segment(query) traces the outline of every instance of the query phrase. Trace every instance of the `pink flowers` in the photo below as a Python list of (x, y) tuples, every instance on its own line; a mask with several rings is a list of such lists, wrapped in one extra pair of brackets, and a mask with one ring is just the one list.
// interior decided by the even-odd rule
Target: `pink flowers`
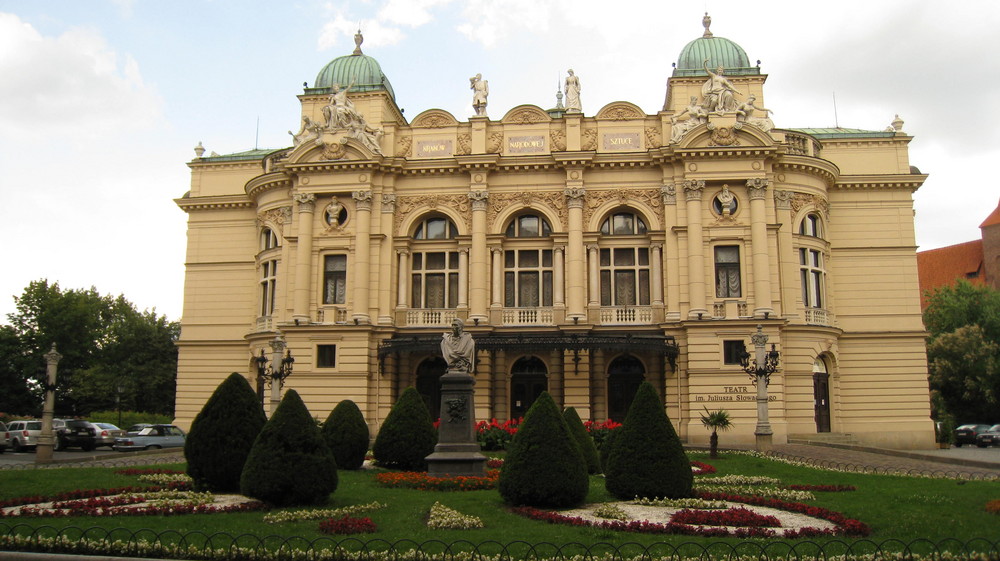
[(358, 518), (353, 518), (345, 515), (342, 519), (336, 519), (332, 518), (321, 521), (319, 525), (320, 532), (326, 534), (348, 534), (373, 533), (377, 531), (377, 527), (370, 517)]
[(776, 517), (772, 516), (761, 515), (743, 507), (737, 507), (724, 510), (696, 510), (684, 509), (677, 512), (670, 519), (670, 523), (719, 526), (760, 527), (780, 527), (781, 523)]

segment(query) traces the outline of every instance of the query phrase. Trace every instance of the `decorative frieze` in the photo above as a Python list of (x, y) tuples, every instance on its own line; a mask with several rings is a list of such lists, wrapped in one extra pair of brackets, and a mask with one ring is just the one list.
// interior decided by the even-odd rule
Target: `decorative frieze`
[(257, 214), (257, 219), (258, 227), (262, 227), (266, 225), (276, 228), (279, 232), (283, 230), (283, 225), (291, 223), (292, 213), (292, 209), (290, 205), (272, 209)]
[(416, 209), (424, 207), (431, 209), (442, 207), (453, 209), (459, 213), (467, 222), (470, 217), (470, 200), (467, 192), (467, 194), (439, 195), (397, 196), (396, 203), (396, 210), (394, 214), (394, 232), (399, 232), (399, 228), (404, 219)]

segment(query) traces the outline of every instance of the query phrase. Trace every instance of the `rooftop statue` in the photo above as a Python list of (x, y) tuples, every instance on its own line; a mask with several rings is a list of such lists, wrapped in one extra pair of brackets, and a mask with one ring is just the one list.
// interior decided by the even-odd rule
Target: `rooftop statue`
[[(700, 105), (696, 96), (691, 96), (689, 105), (679, 113), (671, 117), (672, 128), (671, 139), (672, 144), (680, 141), (683, 136), (696, 127), (707, 122), (708, 114), (705, 108)], [(687, 115), (687, 119), (680, 118)]]
[(724, 68), (720, 65), (716, 72), (712, 72), (707, 65), (709, 59), (705, 59), (703, 63), (704, 69), (710, 78), (702, 85), (702, 93), (704, 100), (704, 108), (709, 112), (720, 114), (727, 112), (734, 112), (737, 108), (737, 104), (735, 96), (740, 94), (732, 84), (724, 75)]
[(449, 370), (461, 370), (471, 374), (475, 357), (475, 342), (469, 333), (464, 331), (464, 322), (456, 317), (452, 322), (452, 332), (443, 334), (441, 344), (442, 355), (447, 364)]
[(302, 124), (299, 133), (288, 132), (293, 137), (293, 146), (297, 146), (301, 144), (320, 137), (322, 127), (323, 126), (313, 121), (309, 116), (302, 116)]
[[(754, 106), (754, 102), (756, 98), (754, 94), (750, 94), (745, 102), (739, 105), (737, 109), (737, 121), (746, 123), (756, 127), (767, 133), (775, 127), (768, 115), (774, 112), (768, 109)], [(753, 117), (754, 111), (758, 111), (763, 113), (763, 117)]]
[(382, 128), (373, 128), (368, 125), (364, 117), (358, 112), (353, 103), (347, 96), (348, 91), (356, 84), (353, 78), (351, 84), (341, 90), (340, 84), (334, 83), (331, 87), (330, 103), (322, 108), (323, 114), (326, 121), (325, 130), (332, 132), (345, 129), (348, 136), (356, 138), (370, 150), (375, 153), (382, 154), (379, 142), (383, 134)]
[(470, 87), (473, 91), (473, 100), (472, 105), (475, 111), (475, 116), (486, 116), (487, 99), (489, 92), (488, 81), (482, 79), (481, 74), (477, 73), (474, 77), (470, 78)]
[(566, 105), (567, 112), (582, 112), (582, 107), (580, 96), (581, 88), (579, 78), (575, 75), (573, 70), (569, 68), (567, 77), (565, 81)]

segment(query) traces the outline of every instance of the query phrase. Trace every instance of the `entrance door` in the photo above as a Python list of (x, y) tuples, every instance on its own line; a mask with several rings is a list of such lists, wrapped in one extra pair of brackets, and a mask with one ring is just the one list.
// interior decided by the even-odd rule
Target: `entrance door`
[(814, 397), (814, 406), (816, 427), (817, 433), (830, 432), (829, 376), (825, 361), (821, 358), (817, 358), (814, 364), (813, 373)]
[(417, 369), (416, 389), (423, 399), (430, 413), (431, 420), (436, 422), (440, 417), (440, 404), (441, 400), (440, 377), (445, 373), (447, 366), (443, 358), (438, 357), (429, 359), (422, 361)]
[(608, 416), (612, 421), (623, 422), (637, 390), (644, 378), (645, 369), (642, 363), (637, 358), (629, 356), (624, 356), (614, 359), (609, 366), (608, 387)]
[(547, 368), (541, 360), (535, 357), (525, 357), (516, 361), (512, 367), (510, 417), (512, 419), (521, 418), (543, 391), (547, 391)]

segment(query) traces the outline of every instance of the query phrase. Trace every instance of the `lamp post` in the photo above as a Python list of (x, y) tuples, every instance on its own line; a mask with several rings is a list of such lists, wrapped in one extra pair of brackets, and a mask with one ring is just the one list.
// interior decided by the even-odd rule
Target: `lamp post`
[(117, 384), (116, 405), (118, 420), (118, 427), (121, 428), (122, 422), (121, 399), (122, 394), (124, 391), (124, 383), (119, 380)]
[(52, 462), (54, 444), (53, 423), (57, 367), (62, 355), (56, 351), (56, 346), (53, 342), (50, 352), (44, 355), (47, 368), (47, 379), (44, 387), (46, 391), (43, 409), (42, 422), (42, 430), (36, 450), (36, 463), (48, 463)]
[(261, 348), (260, 355), (255, 357), (258, 373), (258, 379), (266, 381), (271, 390), (269, 414), (273, 415), (280, 401), (280, 393), (285, 379), (292, 374), (294, 360), (289, 349), (283, 358), (282, 353), (285, 349), (285, 342), (277, 334), (269, 345), (272, 350), (272, 357), (270, 361), (266, 358), (265, 349)]
[(772, 342), (770, 351), (764, 350), (769, 337), (763, 333), (761, 325), (757, 325), (757, 332), (751, 335), (751, 340), (755, 348), (755, 355), (753, 360), (750, 359), (750, 354), (745, 347), (740, 357), (740, 362), (743, 369), (750, 375), (752, 383), (756, 386), (757, 392), (756, 400), (757, 404), (757, 424), (754, 432), (756, 439), (756, 450), (763, 452), (771, 450), (773, 431), (768, 420), (768, 397), (767, 388), (769, 384), (770, 375), (776, 371), (779, 361), (779, 353)]

